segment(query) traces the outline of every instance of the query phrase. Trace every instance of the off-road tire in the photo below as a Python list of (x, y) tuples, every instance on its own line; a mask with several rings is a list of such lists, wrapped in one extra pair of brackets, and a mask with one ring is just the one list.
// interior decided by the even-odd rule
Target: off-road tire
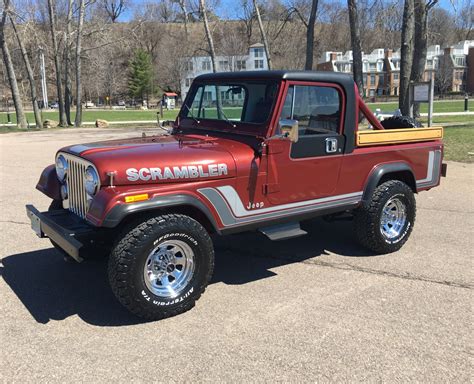
[[(111, 238), (106, 236), (94, 239), (96, 243), (92, 244), (85, 244), (80, 250), (80, 257), (86, 260), (89, 259), (94, 259), (104, 257), (109, 255), (112, 242)], [(50, 241), (53, 246), (62, 257), (65, 262), (71, 262), (75, 263), (76, 261), (53, 241), (50, 238)], [(52, 200), (47, 212), (64, 209), (60, 200)]]
[(418, 128), (423, 127), (421, 123), (415, 119), (407, 116), (393, 116), (388, 118), (381, 121), (381, 125), (386, 129), (409, 128)]
[[(360, 244), (378, 254), (385, 254), (394, 252), (400, 249), (408, 239), (410, 235), (414, 225), (416, 213), (416, 202), (412, 189), (406, 184), (397, 180), (390, 180), (378, 186), (375, 190), (371, 198), (355, 211), (354, 220), (354, 227), (356, 236)], [(406, 213), (406, 219), (405, 223), (401, 229), (399, 235), (392, 239), (388, 239), (383, 235), (381, 225), (383, 216), (382, 213), (384, 207), (392, 198), (396, 198), (404, 204)]]
[[(210, 281), (214, 267), (214, 251), (212, 242), (208, 233), (200, 223), (190, 217), (179, 214), (167, 214), (147, 219), (130, 227), (115, 245), (109, 258), (108, 269), (108, 276), (110, 285), (119, 302), (134, 314), (147, 320), (157, 320), (177, 315), (191, 309), (204, 291)], [(147, 286), (144, 275), (144, 270), (147, 259), (152, 251), (161, 243), (174, 240), (181, 241), (191, 247), (194, 257), (194, 268), (189, 281), (179, 292), (176, 297), (168, 298), (155, 295)]]

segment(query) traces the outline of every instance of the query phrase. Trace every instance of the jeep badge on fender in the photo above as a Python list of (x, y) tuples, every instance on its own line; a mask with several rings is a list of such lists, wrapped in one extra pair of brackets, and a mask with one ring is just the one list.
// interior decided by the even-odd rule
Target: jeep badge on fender
[[(351, 215), (359, 243), (372, 252), (383, 254), (397, 251), (405, 244), (414, 228), (416, 207), (415, 194), (438, 186), (447, 169), (443, 162), (443, 128), (437, 127), (423, 128), (416, 120), (402, 116), (395, 116), (379, 122), (363, 102), (351, 76), (328, 72), (259, 71), (207, 74), (195, 78), (170, 134), (69, 146), (58, 151), (54, 163), (43, 171), (36, 188), (52, 199), (48, 212), (40, 212), (30, 204), (26, 207), (34, 232), (41, 237), (48, 237), (55, 248), (65, 256), (81, 261), (97, 254), (108, 257), (108, 278), (113, 291), (119, 301), (137, 316), (153, 320), (180, 314), (192, 308), (210, 281), (214, 266), (214, 250), (210, 236), (258, 230), (272, 240), (282, 240), (307, 234), (300, 226), (300, 221), (319, 216)], [(365, 129), (359, 122), (367, 119)]]

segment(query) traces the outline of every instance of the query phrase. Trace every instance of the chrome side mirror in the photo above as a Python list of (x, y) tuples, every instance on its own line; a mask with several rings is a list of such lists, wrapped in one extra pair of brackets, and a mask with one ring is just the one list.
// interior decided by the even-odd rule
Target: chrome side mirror
[(282, 137), (287, 138), (292, 142), (294, 143), (298, 142), (299, 136), (299, 124), (297, 120), (287, 119), (282, 119), (280, 120), (279, 121), (279, 131), (282, 136)]

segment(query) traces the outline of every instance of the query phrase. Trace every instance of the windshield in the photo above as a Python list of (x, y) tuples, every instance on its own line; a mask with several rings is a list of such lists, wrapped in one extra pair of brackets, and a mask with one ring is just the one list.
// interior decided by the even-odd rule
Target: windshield
[(205, 128), (209, 129), (241, 131), (258, 133), (262, 131), (262, 127), (269, 119), (276, 99), (278, 88), (278, 82), (234, 82), (230, 83), (222, 82), (217, 83), (195, 84), (192, 88), (181, 112), (181, 118), (193, 119), (198, 127), (206, 123)]

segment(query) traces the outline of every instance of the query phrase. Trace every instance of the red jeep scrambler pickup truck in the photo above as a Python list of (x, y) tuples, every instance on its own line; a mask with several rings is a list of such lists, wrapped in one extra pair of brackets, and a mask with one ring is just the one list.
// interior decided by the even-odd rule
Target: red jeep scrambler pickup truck
[[(55, 247), (78, 261), (95, 253), (109, 254), (108, 277), (113, 291), (120, 302), (136, 315), (149, 319), (158, 319), (178, 314), (190, 309), (206, 288), (213, 272), (214, 254), (210, 234), (216, 233), (221, 235), (257, 229), (275, 241), (306, 234), (300, 227), (300, 221), (317, 216), (349, 213), (353, 215), (356, 235), (361, 244), (375, 253), (389, 253), (400, 249), (410, 236), (415, 220), (415, 193), (438, 186), (447, 169), (443, 163), (442, 128), (417, 128), (417, 124), (408, 118), (395, 117), (380, 123), (362, 101), (351, 76), (325, 72), (259, 71), (250, 72), (207, 74), (195, 79), (169, 134), (70, 146), (57, 152), (55, 164), (45, 168), (36, 187), (53, 200), (50, 209), (41, 213), (30, 204), (26, 211), (38, 236), (49, 238)], [(362, 129), (361, 120), (368, 121), (367, 129)]]

